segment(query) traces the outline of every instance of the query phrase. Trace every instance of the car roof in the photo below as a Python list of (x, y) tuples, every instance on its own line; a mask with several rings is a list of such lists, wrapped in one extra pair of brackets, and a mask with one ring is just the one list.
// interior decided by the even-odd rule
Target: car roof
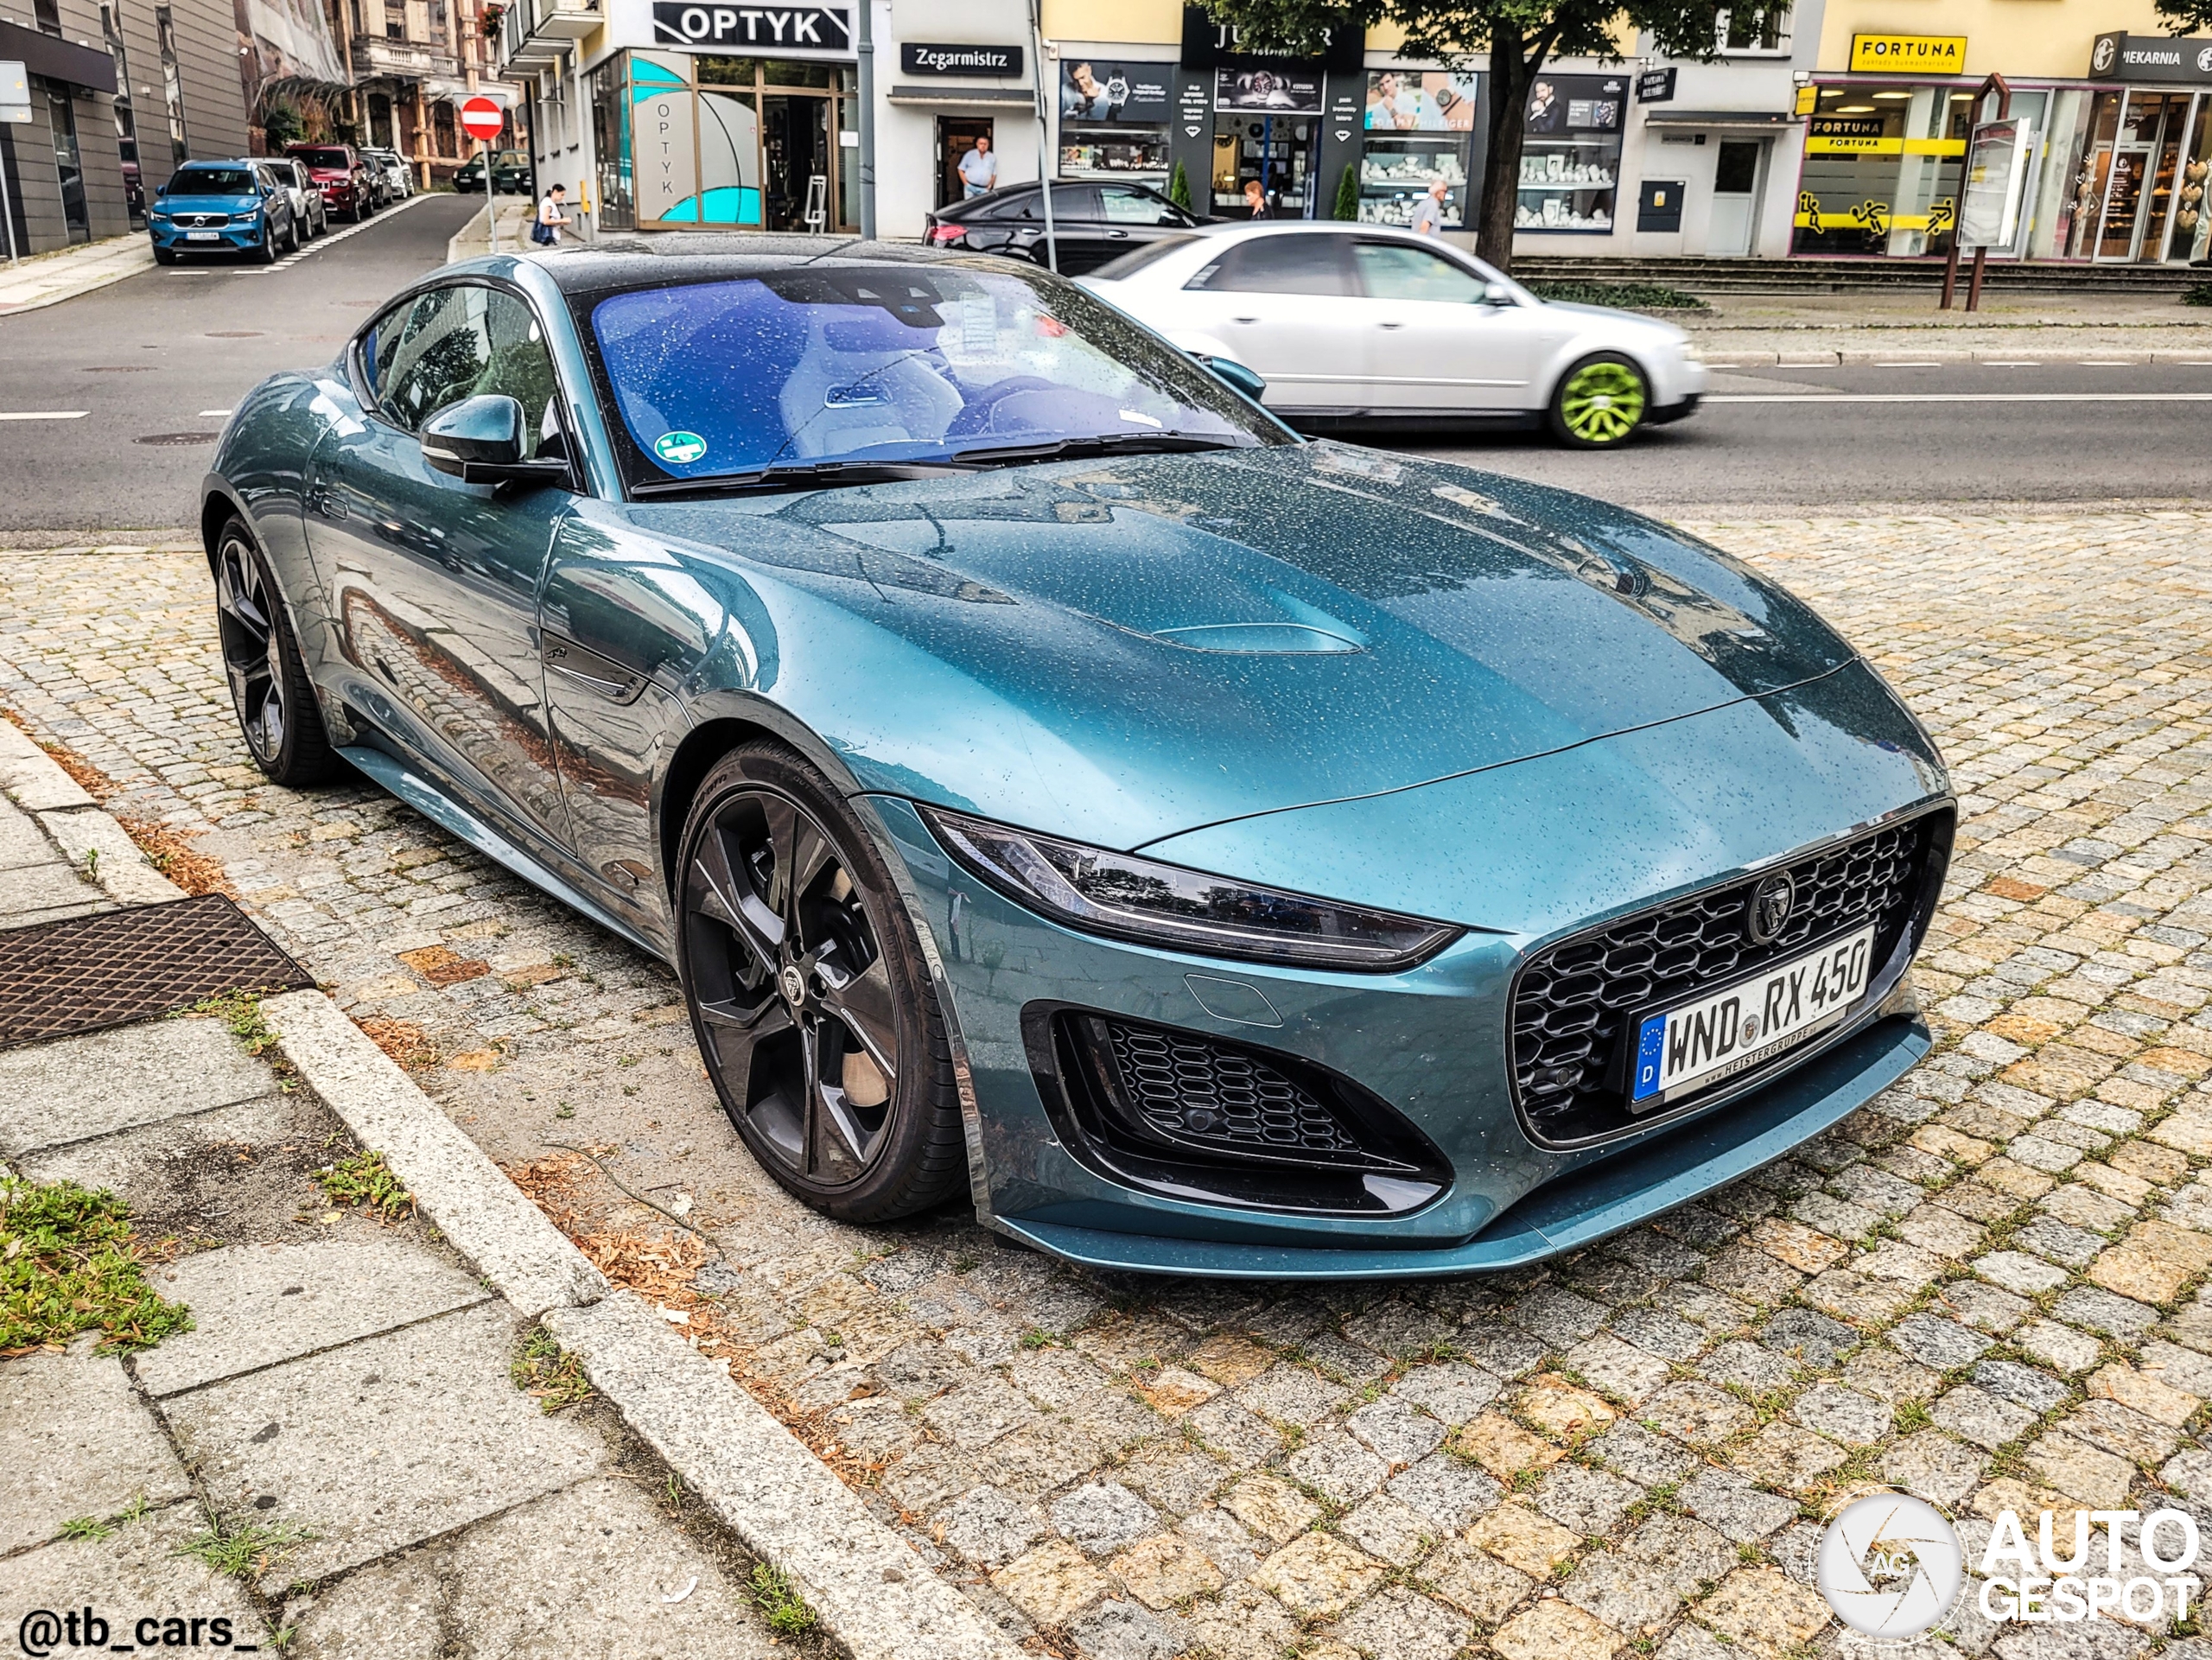
[(943, 264), (967, 268), (1005, 269), (1004, 262), (906, 245), (866, 242), (855, 238), (749, 232), (681, 234), (603, 234), (594, 245), (532, 263), (566, 293), (594, 293), (700, 281), (742, 279), (810, 264), (883, 267)]

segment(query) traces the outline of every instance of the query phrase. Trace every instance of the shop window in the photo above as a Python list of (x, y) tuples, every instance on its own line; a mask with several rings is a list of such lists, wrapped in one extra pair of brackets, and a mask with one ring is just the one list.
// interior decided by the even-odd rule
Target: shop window
[(634, 227), (632, 177), (631, 105), (623, 56), (619, 54), (589, 72), (588, 82), (594, 154), (597, 162), (596, 223), (602, 229), (626, 230)]
[(612, 100), (595, 93), (594, 124), (605, 156), (607, 127), (623, 125), (621, 154), (630, 158), (628, 213), (633, 224), (795, 231), (815, 228), (849, 231), (851, 169), (844, 165), (841, 112), (852, 107), (842, 73), (831, 64), (712, 56), (678, 57), (628, 54), (628, 87)]
[(1622, 76), (1543, 74), (1532, 84), (1527, 109), (1516, 218), (1516, 230), (1539, 233), (1609, 234), (1613, 227), (1628, 81)]
[(1175, 67), (1173, 63), (1109, 60), (1101, 58), (1066, 58), (1060, 64), (1060, 173), (1071, 177), (1136, 176), (1149, 183), (1164, 183), (1170, 171), (1170, 112)]
[(1948, 252), (1955, 221), (1967, 134), (1974, 118), (1974, 94), (1949, 84), (1881, 84), (1821, 86), (1808, 128), (1791, 247), (1796, 254), (1920, 257)]
[(1476, 123), (1478, 77), (1440, 72), (1376, 71), (1369, 73), (1363, 121), (1365, 135), (1360, 166), (1359, 218), (1362, 222), (1403, 226), (1411, 224), (1415, 207), (1438, 179), (1447, 184), (1443, 222), (1457, 227), (1466, 222), (1469, 149)]

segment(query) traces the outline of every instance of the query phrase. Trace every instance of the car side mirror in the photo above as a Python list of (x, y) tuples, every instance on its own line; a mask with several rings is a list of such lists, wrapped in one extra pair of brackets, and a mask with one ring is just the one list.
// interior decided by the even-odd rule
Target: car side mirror
[(1503, 283), (1492, 282), (1486, 284), (1483, 293), (1481, 303), (1490, 307), (1513, 307), (1516, 303), (1512, 291)]
[(1197, 356), (1197, 360), (1217, 378), (1246, 398), (1256, 403), (1261, 400), (1267, 384), (1262, 377), (1246, 366), (1230, 358)]
[(523, 408), (513, 397), (486, 393), (463, 399), (431, 415), (420, 431), (423, 458), (430, 467), (473, 484), (567, 484), (572, 475), (565, 459), (524, 459), (526, 426)]

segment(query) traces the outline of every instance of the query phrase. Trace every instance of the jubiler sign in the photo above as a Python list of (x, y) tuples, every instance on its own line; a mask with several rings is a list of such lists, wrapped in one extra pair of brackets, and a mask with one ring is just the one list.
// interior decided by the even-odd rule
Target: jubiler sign
[(654, 0), (652, 10), (655, 44), (711, 51), (739, 51), (766, 56), (851, 52), (850, 10), (823, 5), (772, 6), (690, 4), (678, 0)]

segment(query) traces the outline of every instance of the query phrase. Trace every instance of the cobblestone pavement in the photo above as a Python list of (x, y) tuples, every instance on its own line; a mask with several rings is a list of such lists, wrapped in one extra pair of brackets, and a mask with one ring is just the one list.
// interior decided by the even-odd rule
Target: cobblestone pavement
[[(359, 789), (297, 797), (259, 783), (229, 725), (198, 555), (15, 553), (0, 573), (0, 700), (117, 780), (116, 808), (195, 831), (250, 904), (491, 1150), (526, 1178), (603, 1262), (662, 1205), (714, 1242), (700, 1322), (760, 1390), (938, 1565), (1035, 1648), (1109, 1660), (1305, 1656), (1568, 1660), (1637, 1651), (1675, 1660), (1863, 1651), (1811, 1587), (1819, 1517), (1855, 1489), (1888, 1483), (1949, 1508), (1975, 1559), (1997, 1511), (2181, 1505), (2212, 1523), (2212, 1291), (2198, 1292), (2212, 1258), (2212, 512), (1738, 521), (1697, 526), (1820, 603), (1897, 684), (1945, 747), (1966, 806), (1953, 882), (1917, 981), (1942, 1038), (1939, 1053), (1869, 1110), (1753, 1179), (1539, 1274), (1414, 1287), (1184, 1284), (1085, 1275), (992, 1243), (954, 1216), (875, 1233), (829, 1226), (785, 1202), (736, 1149), (696, 1067), (668, 975), (539, 900), (400, 807)], [(1966, 1599), (1947, 1641), (2012, 1660), (2165, 1653), (2212, 1660), (2185, 1627), (1991, 1625)], [(588, 1146), (621, 1191), (551, 1143)]]

